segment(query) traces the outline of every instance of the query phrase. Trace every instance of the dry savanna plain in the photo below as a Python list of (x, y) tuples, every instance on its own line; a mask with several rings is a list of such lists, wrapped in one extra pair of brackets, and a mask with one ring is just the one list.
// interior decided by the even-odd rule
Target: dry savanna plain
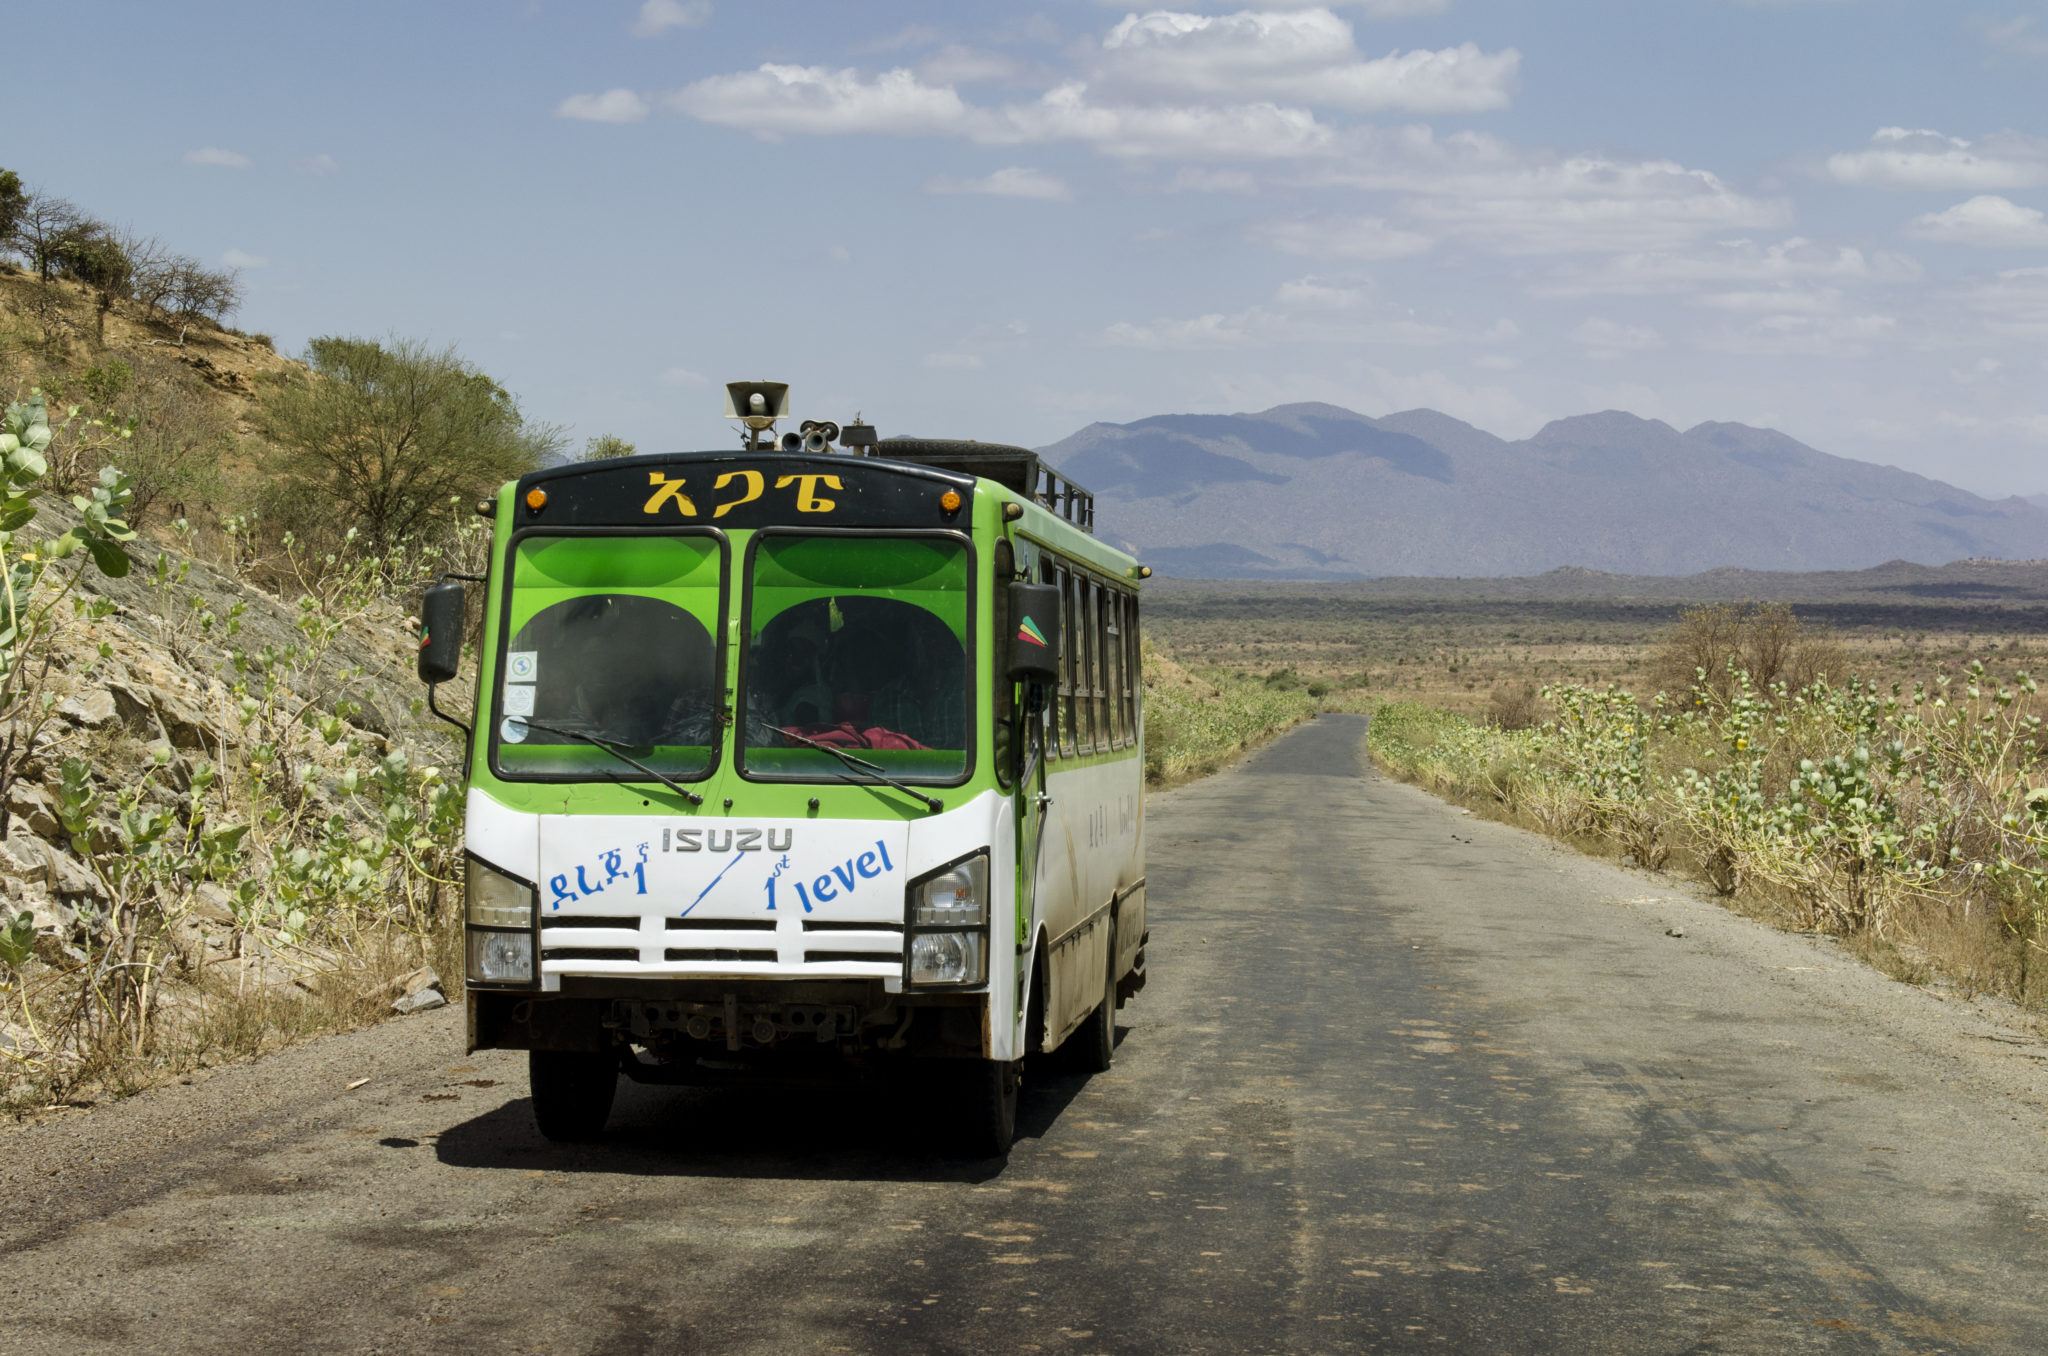
[(1388, 579), (1342, 582), (1160, 580), (1145, 595), (1147, 639), (1195, 673), (1323, 690), (1325, 709), (1364, 710), (1388, 701), (1416, 701), (1484, 718), (1496, 693), (1557, 683), (1616, 684), (1647, 700), (1660, 688), (1657, 660), (1688, 607), (1782, 602), (1811, 634), (1823, 634), (1838, 649), (1844, 671), (1830, 676), (1907, 684), (1962, 672), (1973, 657), (2002, 671), (2048, 662), (2048, 562), (1964, 562), (1941, 567), (1895, 564), (1864, 571), (1793, 574), (1728, 569), (1684, 578), (1625, 576), (1571, 569), (1513, 579)]

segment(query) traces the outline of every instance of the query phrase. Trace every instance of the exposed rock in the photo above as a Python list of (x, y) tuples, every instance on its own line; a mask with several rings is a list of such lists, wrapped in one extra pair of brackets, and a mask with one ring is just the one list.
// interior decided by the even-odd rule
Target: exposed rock
[(194, 887), (191, 916), (208, 922), (233, 926), (237, 921), (230, 905), (232, 896), (226, 887), (217, 883), (207, 882)]
[(392, 982), (391, 988), (403, 998), (414, 996), (430, 988), (437, 989), (441, 987), (441, 979), (432, 967), (422, 967)]
[[(0, 872), (46, 883), (58, 895), (86, 895), (103, 899), (106, 893), (98, 878), (67, 853), (28, 833), (11, 834), (0, 847), (12, 862), (0, 861)], [(19, 869), (9, 870), (10, 863), (19, 863)]]
[(56, 714), (67, 721), (90, 728), (98, 728), (116, 719), (118, 713), (113, 696), (103, 688), (93, 688), (64, 699), (55, 708)]
[(56, 815), (56, 801), (44, 788), (35, 783), (17, 778), (9, 787), (8, 806), (15, 820), (26, 825), (31, 833), (43, 838), (55, 838), (61, 831), (61, 825)]
[(447, 1005), (447, 998), (436, 988), (424, 988), (417, 992), (401, 998), (392, 1004), (392, 1010), (399, 1015), (408, 1015), (413, 1013), (433, 1010)]
[(10, 1022), (0, 1022), (0, 1049), (22, 1058), (33, 1058), (42, 1054), (42, 1045), (26, 1027)]

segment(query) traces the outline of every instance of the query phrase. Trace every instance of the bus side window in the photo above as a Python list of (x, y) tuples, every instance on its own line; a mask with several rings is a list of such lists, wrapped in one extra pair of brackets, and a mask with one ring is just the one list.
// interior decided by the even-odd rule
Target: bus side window
[(1125, 698), (1130, 736), (1135, 744), (1141, 731), (1141, 703), (1143, 688), (1142, 652), (1138, 596), (1132, 595), (1126, 598), (1125, 619), (1125, 649), (1128, 671)]
[(1095, 748), (1106, 751), (1114, 746), (1107, 711), (1107, 678), (1105, 589), (1098, 583), (1091, 582), (1089, 586), (1089, 611), (1091, 707)]
[(1120, 746), (1129, 747), (1134, 741), (1134, 731), (1130, 716), (1128, 699), (1130, 678), (1126, 638), (1128, 631), (1128, 596), (1119, 591), (1116, 596), (1117, 634), (1115, 638), (1115, 667), (1111, 698), (1115, 708)]
[(1095, 732), (1092, 714), (1092, 663), (1093, 637), (1088, 605), (1089, 584), (1084, 577), (1076, 573), (1072, 578), (1072, 595), (1076, 645), (1075, 650), (1074, 688), (1076, 717), (1075, 726), (1078, 752), (1085, 754), (1093, 750), (1095, 742)]
[(1054, 581), (1063, 592), (1059, 630), (1059, 677), (1056, 722), (1057, 732), (1056, 746), (1061, 756), (1071, 756), (1077, 751), (1074, 718), (1074, 621), (1072, 613), (1070, 579), (1064, 568), (1054, 567)]
[(1122, 658), (1120, 613), (1121, 595), (1116, 589), (1105, 589), (1103, 601), (1105, 673), (1108, 690), (1107, 703), (1112, 748), (1121, 749), (1126, 744), (1126, 727), (1123, 717), (1121, 694)]
[(998, 540), (992, 553), (991, 626), (990, 671), (992, 690), (990, 745), (996, 758), (995, 767), (999, 784), (1007, 788), (1013, 777), (1013, 722), (1016, 685), (1011, 678), (1005, 660), (1012, 623), (1007, 608), (1014, 567), (1014, 550), (1008, 541)]

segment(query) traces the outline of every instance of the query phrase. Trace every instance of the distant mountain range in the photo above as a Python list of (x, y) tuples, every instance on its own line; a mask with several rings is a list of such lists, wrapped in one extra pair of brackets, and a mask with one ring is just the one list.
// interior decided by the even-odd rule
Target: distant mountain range
[(1164, 573), (1207, 578), (1327, 578), (1530, 575), (1566, 566), (1637, 575), (1683, 575), (1723, 567), (1776, 571), (1859, 570), (1893, 560), (1937, 564), (1973, 557), (2048, 558), (2048, 507), (2017, 496), (1994, 502), (1920, 475), (1822, 453), (1778, 432), (1729, 423), (1705, 423), (1682, 433), (1662, 422), (1615, 411), (1556, 420), (1529, 439), (1509, 442), (1434, 410), (1415, 410), (1375, 419), (1329, 404), (1306, 403), (1235, 415), (1161, 415), (1121, 425), (1096, 423), (1041, 451), (1048, 461), (1096, 494), (1098, 529)]

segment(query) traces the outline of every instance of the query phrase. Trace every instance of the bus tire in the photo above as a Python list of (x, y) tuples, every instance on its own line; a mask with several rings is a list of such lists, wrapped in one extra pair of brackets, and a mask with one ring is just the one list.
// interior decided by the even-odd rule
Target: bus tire
[(1108, 957), (1105, 966), (1105, 977), (1102, 1001), (1070, 1039), (1073, 1044), (1076, 1067), (1087, 1073), (1105, 1073), (1112, 1065), (1114, 1056), (1116, 995), (1115, 968), (1116, 949), (1115, 926), (1113, 922), (1109, 924)]
[(534, 1050), (529, 1052), (529, 1081), (535, 1122), (542, 1136), (559, 1144), (594, 1140), (602, 1134), (613, 1105), (619, 1074), (617, 1057), (610, 1049), (599, 1052)]
[(976, 1060), (963, 1062), (959, 1103), (959, 1149), (972, 1158), (1002, 1157), (1009, 1152), (1014, 1142), (1022, 1069), (1020, 1061)]

